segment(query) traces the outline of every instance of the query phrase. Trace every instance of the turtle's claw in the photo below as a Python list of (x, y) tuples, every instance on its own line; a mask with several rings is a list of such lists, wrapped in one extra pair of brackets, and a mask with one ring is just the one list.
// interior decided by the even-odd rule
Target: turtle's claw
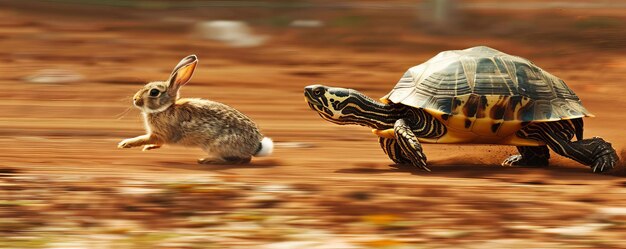
[(517, 166), (519, 161), (523, 160), (522, 159), (522, 155), (518, 155), (520, 154), (511, 156), (503, 161), (501, 165), (504, 166)]
[(513, 155), (506, 159), (500, 164), (503, 166), (526, 167), (545, 167), (549, 165), (548, 156), (539, 156), (535, 154), (530, 153), (526, 150), (522, 149), (522, 153), (526, 152), (526, 154), (521, 154)]
[(420, 169), (427, 171), (427, 172), (431, 172), (431, 170), (429, 168), (424, 165), (419, 167), (422, 168)]
[(428, 171), (426, 172), (431, 172), (431, 171), (426, 165), (426, 156), (421, 150), (421, 146), (419, 146), (420, 150), (416, 150), (417, 154), (419, 155), (413, 163), (412, 161), (412, 164), (423, 170)]
[(619, 159), (616, 152), (612, 147), (610, 143), (599, 137), (592, 138), (593, 142), (598, 144), (594, 151), (595, 156), (596, 155), (592, 165), (592, 170), (596, 173), (600, 173), (605, 172), (614, 168), (617, 163)]
[(602, 156), (595, 160), (592, 167), (593, 172), (599, 173), (607, 171), (613, 169), (615, 166), (617, 161), (617, 157), (615, 154), (611, 153)]

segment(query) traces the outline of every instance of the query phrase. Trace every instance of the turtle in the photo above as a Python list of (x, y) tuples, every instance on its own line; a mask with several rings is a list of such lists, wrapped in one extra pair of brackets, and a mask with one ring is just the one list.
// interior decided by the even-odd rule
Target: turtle
[(423, 63), (408, 69), (389, 93), (377, 101), (353, 89), (315, 85), (306, 86), (304, 90), (305, 99), (311, 109), (317, 112), (323, 119), (336, 124), (345, 125), (351, 124), (371, 127), (373, 133), (378, 136), (381, 148), (396, 165), (411, 165), (430, 172), (421, 143), (454, 144), (492, 144), (516, 146), (519, 154), (508, 157), (502, 162), (502, 166), (547, 167), (549, 163), (550, 149), (559, 154), (591, 167), (594, 172), (604, 172), (611, 169), (616, 165), (618, 158), (615, 150), (610, 143), (599, 137), (583, 139), (583, 117), (594, 117), (582, 104), (578, 96), (559, 78), (540, 68), (525, 58), (507, 54), (487, 46), (479, 46), (460, 50), (444, 51)]

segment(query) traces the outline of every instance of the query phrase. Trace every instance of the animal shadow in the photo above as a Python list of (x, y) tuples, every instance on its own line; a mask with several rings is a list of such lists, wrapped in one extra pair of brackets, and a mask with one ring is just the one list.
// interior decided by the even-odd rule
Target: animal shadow
[(380, 168), (381, 164), (367, 163), (358, 163), (357, 167), (341, 169), (336, 171), (337, 173), (360, 174), (382, 174), (404, 172), (412, 175), (440, 177), (461, 178), (478, 178), (487, 179), (500, 178), (505, 175), (508, 176), (539, 176), (546, 179), (579, 180), (603, 181), (609, 179), (622, 178), (626, 178), (626, 169), (621, 165), (616, 166), (616, 169), (605, 173), (599, 174), (592, 173), (588, 167), (580, 165), (575, 167), (565, 166), (554, 164), (547, 167), (508, 167), (491, 164), (471, 164), (449, 163), (445, 161), (432, 161), (429, 165), (430, 172), (417, 168), (411, 165), (393, 164), (387, 166), (387, 168)]
[(179, 162), (163, 161), (158, 162), (158, 164), (169, 168), (175, 168), (188, 170), (205, 171), (218, 171), (234, 169), (247, 169), (270, 168), (282, 165), (281, 160), (269, 159), (262, 160), (264, 159), (254, 160), (250, 163), (244, 164), (200, 164), (196, 162), (187, 162), (183, 163)]

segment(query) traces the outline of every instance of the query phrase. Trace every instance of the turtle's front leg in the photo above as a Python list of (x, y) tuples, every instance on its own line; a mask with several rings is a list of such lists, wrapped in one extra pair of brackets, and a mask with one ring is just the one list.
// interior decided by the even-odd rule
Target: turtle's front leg
[(411, 161), (403, 155), (402, 151), (398, 143), (395, 138), (390, 138), (380, 137), (379, 140), (380, 145), (383, 150), (394, 163), (399, 164), (407, 164), (411, 163)]
[(431, 171), (426, 167), (426, 155), (422, 152), (422, 147), (414, 133), (406, 123), (404, 119), (400, 119), (395, 122), (394, 127), (394, 131), (396, 140), (404, 155), (407, 158), (411, 161), (411, 164), (427, 171)]

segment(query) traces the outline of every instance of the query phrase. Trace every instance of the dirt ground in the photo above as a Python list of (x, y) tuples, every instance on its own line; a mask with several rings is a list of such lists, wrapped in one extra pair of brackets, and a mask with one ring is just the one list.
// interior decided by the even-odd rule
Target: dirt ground
[[(624, 158), (626, 142), (626, 88), (623, 82), (626, 77), (626, 15), (613, 9), (533, 10), (506, 12), (490, 9), (465, 13), (466, 24), (438, 32), (420, 27), (405, 11), (397, 15), (390, 10), (217, 9), (125, 9), (116, 7), (31, 4), (11, 5), (2, 0), (0, 11), (0, 142), (0, 248), (464, 248), (626, 248), (626, 172), (623, 164), (608, 174), (593, 174), (588, 167), (552, 153), (551, 166), (539, 169), (500, 167), (500, 161), (516, 152), (515, 147), (475, 145), (424, 145), (432, 172), (394, 169), (367, 127), (337, 126), (321, 120), (303, 101), (302, 87), (315, 83), (355, 88), (375, 98), (387, 93), (407, 68), (420, 63), (442, 50), (486, 45), (533, 60), (536, 64), (565, 80), (596, 118), (585, 119), (585, 137), (600, 136), (610, 141)], [(243, 166), (209, 166), (195, 164), (202, 155), (200, 149), (169, 146), (145, 153), (138, 149), (116, 149), (118, 141), (144, 133), (139, 111), (131, 107), (131, 97), (146, 81), (164, 80), (179, 59), (191, 53), (199, 55), (200, 63), (193, 80), (180, 91), (184, 97), (202, 97), (225, 103), (249, 115), (277, 145), (274, 155)], [(239, 17), (244, 14), (256, 34), (269, 36), (264, 45), (241, 48), (197, 37), (194, 24), (202, 20)], [(67, 83), (36, 83), (33, 79), (44, 69), (64, 70), (82, 75), (82, 79)], [(296, 18), (325, 20), (325, 26), (316, 28), (295, 28), (283, 23)]]

